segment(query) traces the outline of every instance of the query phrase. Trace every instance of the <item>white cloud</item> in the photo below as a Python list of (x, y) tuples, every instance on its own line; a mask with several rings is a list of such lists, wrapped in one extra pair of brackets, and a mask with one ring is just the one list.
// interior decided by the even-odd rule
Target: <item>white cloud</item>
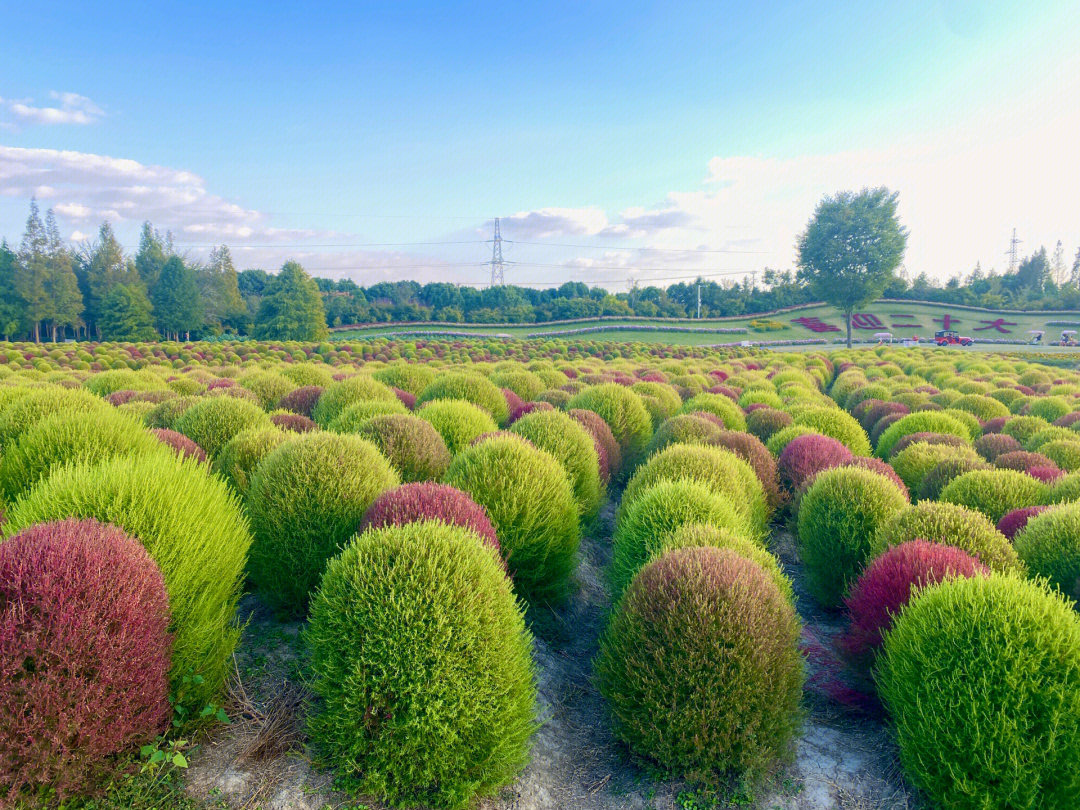
[(75, 93), (52, 91), (49, 96), (55, 101), (59, 102), (58, 106), (34, 106), (33, 99), (9, 100), (5, 102), (9, 111), (16, 120), (21, 123), (43, 125), (86, 125), (94, 123), (105, 115), (104, 111), (87, 97)]

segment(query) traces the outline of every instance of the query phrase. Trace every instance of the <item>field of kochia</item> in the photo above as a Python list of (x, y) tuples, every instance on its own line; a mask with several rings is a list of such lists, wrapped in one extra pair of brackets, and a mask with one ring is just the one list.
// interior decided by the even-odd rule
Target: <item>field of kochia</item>
[[(699, 345), (727, 344), (748, 341), (767, 344), (808, 341), (840, 342), (845, 336), (844, 318), (832, 306), (815, 304), (778, 311), (724, 318), (664, 319), (606, 317), (554, 323), (521, 324), (425, 323), (371, 324), (333, 329), (333, 337), (346, 339), (372, 336), (408, 338), (413, 335), (441, 333), (477, 337), (507, 335), (517, 338), (570, 337)], [(983, 343), (1025, 344), (1033, 338), (1031, 331), (1044, 331), (1042, 346), (1060, 340), (1062, 330), (1080, 330), (1080, 314), (1074, 311), (1046, 312), (999, 311), (945, 304), (880, 300), (865, 306), (854, 320), (853, 337), (856, 341), (877, 343), (876, 333), (891, 332), (897, 341), (916, 335), (928, 343), (938, 329), (952, 328)]]
[[(566, 806), (645, 806), (668, 783), (722, 808), (735, 791), (763, 808), (792, 806), (810, 775), (796, 750), (818, 714), (887, 729), (899, 761), (898, 791), (929, 808), (1077, 808), (1080, 780), (1080, 371), (1000, 353), (878, 347), (800, 352), (588, 340), (383, 338), (323, 342), (0, 344), (0, 807), (254, 807), (252, 795), (206, 789), (217, 751), (246, 746), (223, 767), (281, 771), (298, 751), (342, 807), (510, 808), (534, 769), (534, 743), (550, 720), (540, 685), (557, 677), (537, 651), (574, 639), (570, 607), (583, 598), (585, 557), (602, 560), (603, 625), (580, 662), (603, 707), (604, 740), (634, 774), (632, 780), (551, 789)], [(875, 318), (909, 317), (927, 334), (948, 307), (877, 303)], [(266, 638), (296, 637), (285, 669), (268, 669)], [(998, 315), (956, 308), (953, 326), (965, 334)], [(838, 322), (822, 310), (801, 310), (773, 317)], [(1015, 336), (1037, 316), (1006, 315)], [(812, 336), (799, 325), (776, 336)]]

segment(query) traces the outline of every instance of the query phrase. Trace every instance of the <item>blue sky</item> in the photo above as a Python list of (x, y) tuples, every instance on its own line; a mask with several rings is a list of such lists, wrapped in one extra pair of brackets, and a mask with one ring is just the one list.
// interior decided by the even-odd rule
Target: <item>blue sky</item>
[[(65, 233), (80, 241), (108, 216), (126, 242), (134, 242), (139, 222), (149, 217), (197, 257), (212, 243), (228, 242), (241, 265), (275, 266), (293, 255), (322, 275), (349, 275), (366, 284), (385, 277), (481, 281), (489, 219), (501, 215), (517, 265), (507, 280), (551, 282), (577, 276), (623, 289), (627, 279), (791, 266), (794, 239), (823, 193), (884, 181), (901, 192), (902, 213), (912, 232), (907, 270), (943, 278), (981, 263), (999, 268), (1012, 226), (1033, 246), (1063, 240), (1070, 261), (1080, 242), (1079, 163), (1075, 148), (1080, 122), (1080, 62), (1075, 45), (1080, 3), (865, 2), (861, 3), (436, 3), (324, 4), (316, 11), (291, 4), (50, 4), (6, 9), (0, 55), (0, 234), (18, 239), (31, 192), (57, 211)], [(462, 241), (463, 245), (418, 245), (430, 241)]]

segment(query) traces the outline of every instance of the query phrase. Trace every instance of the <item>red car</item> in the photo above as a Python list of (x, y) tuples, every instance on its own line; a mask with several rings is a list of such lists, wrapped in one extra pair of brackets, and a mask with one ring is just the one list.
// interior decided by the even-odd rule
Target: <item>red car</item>
[(966, 336), (961, 336), (956, 330), (940, 330), (935, 333), (934, 340), (937, 346), (948, 346), (952, 345), (969, 346), (973, 344), (973, 338)]

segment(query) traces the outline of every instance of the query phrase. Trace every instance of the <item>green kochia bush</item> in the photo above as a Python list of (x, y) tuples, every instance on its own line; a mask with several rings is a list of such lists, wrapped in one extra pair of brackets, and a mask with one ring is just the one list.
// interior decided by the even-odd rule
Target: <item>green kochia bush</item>
[(312, 603), (306, 639), (311, 651), (312, 689), (322, 701), (309, 726), (318, 753), (350, 783), (395, 805), (462, 808), (510, 783), (528, 761), (528, 740), (536, 729), (534, 680), (530, 632), (495, 554), (466, 529), (437, 522), (421, 522), (363, 532), (329, 563)]
[(399, 477), (372, 443), (353, 435), (313, 432), (288, 440), (266, 455), (256, 468), (248, 492), (248, 507), (255, 539), (251, 549), (249, 572), (253, 581), (282, 613), (301, 615), (327, 561), (356, 530), (369, 506), (379, 494), (399, 484)]
[(500, 389), (488, 379), (478, 374), (469, 372), (457, 372), (439, 376), (426, 387), (417, 399), (417, 406), (435, 400), (464, 400), (484, 410), (500, 425), (504, 425), (509, 415), (506, 399)]
[(826, 607), (838, 607), (849, 585), (859, 574), (871, 551), (871, 540), (880, 526), (908, 505), (905, 494), (888, 478), (872, 471), (854, 467), (840, 467), (826, 470), (818, 474), (801, 499), (798, 515), (798, 540), (801, 557), (806, 567), (810, 592)]
[(1042, 482), (1022, 472), (1006, 469), (993, 469), (968, 472), (952, 480), (942, 491), (940, 497), (942, 501), (962, 505), (982, 513), (995, 523), (1012, 510), (1048, 502), (1049, 487)]
[(891, 465), (910, 491), (918, 493), (926, 476), (941, 462), (960, 459), (975, 463), (981, 458), (972, 448), (951, 446), (947, 444), (933, 444), (919, 441), (908, 446), (895, 455), (890, 461)]
[(374, 443), (397, 471), (404, 482), (436, 480), (443, 475), (451, 460), (451, 455), (440, 433), (428, 422), (411, 414), (389, 414), (372, 417), (357, 429), (357, 434)]
[(721, 419), (728, 430), (746, 431), (746, 419), (741, 409), (729, 398), (721, 394), (701, 393), (688, 400), (682, 407), (682, 413), (692, 413), (700, 411), (713, 414)]
[(816, 431), (833, 438), (845, 445), (854, 455), (869, 456), (872, 450), (868, 437), (862, 427), (854, 417), (838, 408), (820, 408), (813, 407), (793, 415), (795, 424), (808, 426)]
[(1080, 619), (1063, 598), (1036, 584), (1000, 574), (984, 577), (952, 579), (922, 591), (905, 608), (886, 637), (877, 677), (879, 692), (895, 722), (901, 762), (908, 778), (938, 806), (958, 810), (994, 808), (1042, 808), (1064, 810), (1075, 807), (1080, 791)]
[(469, 445), (474, 439), (483, 434), (495, 431), (499, 428), (487, 412), (475, 405), (461, 400), (432, 400), (417, 410), (416, 414), (435, 428), (443, 438), (448, 449), (453, 456)]
[(951, 503), (923, 501), (908, 507), (895, 515), (880, 528), (872, 540), (872, 555), (876, 556), (890, 547), (917, 539), (957, 547), (971, 554), (992, 570), (1000, 572), (1023, 572), (1023, 566), (1010, 542), (987, 517), (976, 511)]
[(620, 513), (613, 539), (613, 556), (609, 574), (613, 597), (618, 599), (639, 569), (662, 547), (668, 535), (689, 524), (704, 524), (728, 530), (737, 535), (745, 537), (748, 531), (746, 517), (737, 510), (730, 499), (703, 483), (687, 479), (664, 479), (641, 491)]
[(6, 449), (33, 425), (45, 418), (58, 413), (81, 414), (110, 410), (109, 406), (102, 400), (87, 391), (79, 389), (70, 390), (54, 386), (43, 386), (26, 392), (4, 406), (0, 411), (0, 450)]
[(372, 377), (385, 385), (411, 393), (415, 396), (419, 396), (427, 385), (434, 381), (436, 374), (435, 370), (425, 365), (414, 363), (397, 363), (372, 373)]
[(11, 508), (3, 533), (8, 537), (33, 524), (70, 517), (89, 518), (116, 525), (141, 541), (160, 568), (168, 591), (174, 641), (171, 676), (174, 687), (179, 687), (185, 674), (200, 674), (203, 683), (186, 686), (185, 703), (198, 709), (215, 698), (222, 689), (239, 632), (233, 621), (251, 536), (240, 503), (227, 485), (194, 459), (182, 460), (167, 452), (124, 457), (58, 469), (31, 490)]
[(487, 511), (495, 527), (508, 567), (519, 590), (531, 599), (563, 598), (574, 564), (579, 541), (578, 509), (570, 482), (563, 468), (553, 456), (516, 436), (496, 436), (462, 451), (453, 459), (443, 481), (466, 492)]
[(652, 421), (648, 411), (637, 394), (621, 385), (610, 383), (590, 387), (574, 396), (568, 403), (568, 409), (583, 409), (592, 411), (601, 417), (609, 427), (620, 447), (622, 458), (621, 474), (625, 475), (630, 473), (642, 457), (652, 436)]
[(401, 404), (390, 387), (368, 376), (358, 375), (332, 384), (326, 387), (312, 411), (312, 418), (323, 427), (329, 425), (345, 408), (356, 402), (371, 400)]
[(583, 516), (590, 519), (599, 511), (601, 496), (598, 457), (591, 434), (574, 419), (559, 411), (537, 411), (526, 415), (513, 423), (511, 431), (529, 440), (536, 446), (550, 453), (562, 464), (573, 486), (575, 498)]
[(931, 411), (924, 411), (909, 414), (892, 423), (880, 436), (877, 443), (876, 453), (880, 458), (888, 459), (893, 446), (904, 436), (909, 434), (927, 432), (951, 435), (970, 441), (974, 438), (966, 425), (953, 415)]
[(600, 690), (608, 703), (617, 735), (636, 754), (653, 760), (667, 771), (711, 783), (735, 773), (753, 778), (767, 771), (776, 759), (785, 755), (801, 724), (802, 660), (797, 648), (800, 626), (793, 607), (761, 567), (727, 548), (691, 547), (670, 551), (644, 567), (629, 586), (602, 638), (595, 668)]
[(1045, 577), (1070, 598), (1080, 601), (1080, 501), (1048, 510), (1029, 519), (1022, 531), (1014, 538), (1015, 548), (1032, 574)]
[(340, 433), (355, 433), (369, 419), (376, 416), (392, 414), (406, 414), (410, 412), (399, 400), (394, 401), (380, 400), (362, 400), (351, 403), (347, 406), (325, 426), (327, 430)]
[(289, 439), (290, 435), (275, 426), (248, 428), (232, 437), (225, 445), (214, 462), (214, 466), (224, 479), (234, 486), (239, 493), (246, 498), (253, 473), (261, 460), (275, 448)]
[(241, 431), (251, 428), (273, 426), (267, 414), (256, 404), (229, 396), (220, 396), (199, 401), (184, 411), (174, 424), (174, 429), (195, 441), (211, 458), (215, 458), (228, 441)]

